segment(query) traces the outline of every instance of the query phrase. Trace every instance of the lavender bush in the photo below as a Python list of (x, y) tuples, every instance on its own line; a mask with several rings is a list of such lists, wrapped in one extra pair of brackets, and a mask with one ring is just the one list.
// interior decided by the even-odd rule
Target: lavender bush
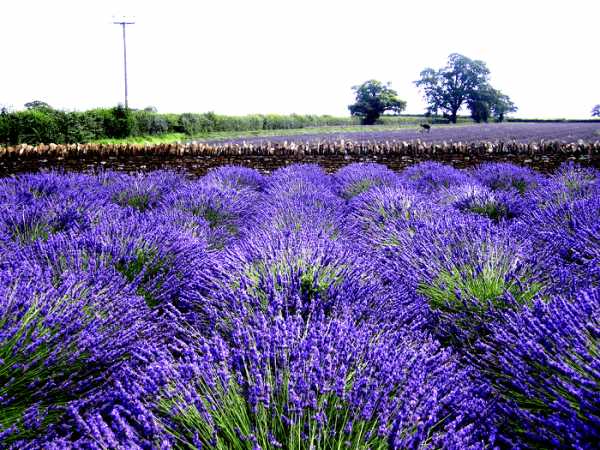
[(436, 162), (426, 162), (396, 173), (378, 164), (352, 164), (329, 176), (317, 165), (291, 165), (265, 176), (251, 169), (232, 166), (217, 168), (198, 180), (168, 170), (143, 174), (47, 172), (0, 179), (0, 447), (9, 449), (116, 448), (314, 449), (321, 448), (379, 449), (594, 448), (600, 438), (599, 388), (600, 178), (597, 171), (568, 163), (548, 177), (510, 164), (485, 164), (465, 172)]
[(502, 438), (512, 446), (550, 447), (555, 448), (595, 448), (600, 438), (600, 392), (598, 388), (600, 377), (600, 291), (596, 288), (577, 292), (572, 300), (559, 296), (547, 302), (537, 302), (529, 308), (508, 312), (493, 328), (493, 333), (482, 346), (484, 354), (474, 363), (483, 367), (494, 386), (505, 400), (498, 405), (507, 423)]

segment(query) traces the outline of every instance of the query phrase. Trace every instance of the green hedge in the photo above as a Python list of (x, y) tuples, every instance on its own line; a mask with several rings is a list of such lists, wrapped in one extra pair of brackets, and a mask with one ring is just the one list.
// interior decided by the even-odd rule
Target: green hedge
[[(92, 141), (102, 139), (155, 135), (167, 133), (184, 133), (190, 136), (197, 136), (213, 132), (237, 132), (267, 130), (279, 130), (331, 126), (355, 126), (360, 124), (359, 119), (354, 117), (335, 117), (327, 115), (296, 115), (256, 114), (241, 116), (229, 116), (219, 115), (212, 112), (204, 113), (163, 114), (150, 110), (127, 110), (120, 106), (109, 109), (98, 108), (82, 112), (68, 112), (44, 106), (16, 112), (0, 111), (0, 144), (14, 145), (24, 143), (32, 144), (45, 143), (55, 143), (60, 144)], [(377, 123), (387, 125), (408, 125), (434, 119), (421, 116), (382, 116)]]

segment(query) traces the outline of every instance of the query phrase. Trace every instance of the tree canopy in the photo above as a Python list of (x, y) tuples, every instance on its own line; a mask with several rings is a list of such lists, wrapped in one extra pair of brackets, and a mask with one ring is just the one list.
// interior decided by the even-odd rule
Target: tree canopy
[(447, 66), (439, 69), (427, 68), (420, 73), (420, 79), (414, 82), (418, 87), (422, 89), (424, 97), (428, 105), (428, 113), (435, 113), (440, 111), (455, 124), (458, 112), (465, 104), (470, 110), (473, 117), (476, 121), (486, 121), (492, 116), (501, 121), (506, 113), (513, 112), (517, 109), (508, 96), (493, 88), (489, 83), (489, 70), (484, 62), (479, 60), (473, 60), (457, 53), (449, 55)]
[(594, 106), (591, 113), (592, 115), (592, 117), (600, 117), (600, 104), (598, 104)]
[(400, 99), (396, 91), (391, 88), (389, 82), (385, 84), (376, 80), (369, 80), (359, 85), (352, 87), (356, 94), (356, 103), (348, 106), (351, 115), (360, 117), (363, 124), (370, 125), (375, 123), (376, 121), (384, 112), (389, 111), (396, 113), (402, 112), (406, 107), (406, 102)]
[(34, 100), (24, 104), (24, 107), (28, 110), (51, 110), (52, 108), (49, 104), (43, 101), (38, 100)]
[(471, 112), (471, 117), (477, 122), (487, 122), (490, 117), (492, 117), (499, 122), (503, 121), (505, 114), (517, 111), (517, 108), (507, 95), (492, 87), (488, 84), (484, 84), (472, 92), (466, 102), (467, 106)]

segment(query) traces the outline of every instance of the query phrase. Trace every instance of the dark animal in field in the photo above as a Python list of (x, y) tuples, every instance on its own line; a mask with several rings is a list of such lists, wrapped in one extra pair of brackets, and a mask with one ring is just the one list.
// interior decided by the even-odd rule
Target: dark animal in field
[(430, 132), (431, 128), (431, 125), (426, 123), (427, 124), (420, 124), (421, 130), (419, 131), (424, 132)]

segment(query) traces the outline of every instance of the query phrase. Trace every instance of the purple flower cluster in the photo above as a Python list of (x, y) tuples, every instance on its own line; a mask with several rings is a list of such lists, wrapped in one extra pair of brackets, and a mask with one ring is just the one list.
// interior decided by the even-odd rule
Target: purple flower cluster
[(396, 173), (379, 164), (350, 164), (331, 176), (315, 165), (291, 165), (266, 176), (248, 168), (223, 166), (196, 180), (175, 172), (79, 174), (52, 172), (0, 179), (0, 448), (136, 448), (293, 449), (330, 448), (375, 449), (594, 448), (600, 438), (600, 175), (596, 171), (568, 164), (549, 177), (509, 164), (486, 164), (465, 172), (430, 161)]

